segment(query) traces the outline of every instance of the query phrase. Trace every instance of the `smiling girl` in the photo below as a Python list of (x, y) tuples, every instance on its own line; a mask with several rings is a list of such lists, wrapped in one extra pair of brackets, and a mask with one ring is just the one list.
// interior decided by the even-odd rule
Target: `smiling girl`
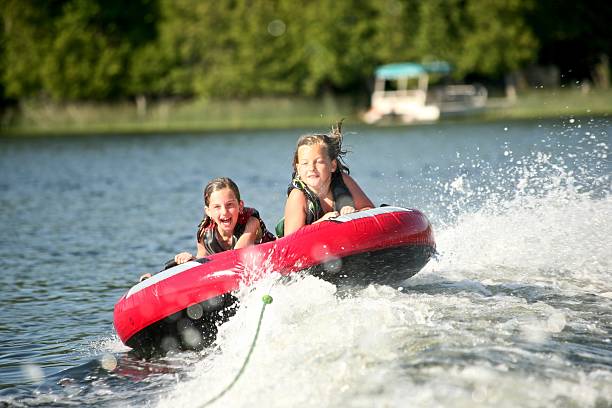
[(276, 232), (279, 237), (290, 234), (305, 225), (316, 223), (338, 216), (373, 207), (375, 206), (350, 175), (348, 167), (342, 162), (342, 157), (346, 152), (342, 150), (342, 144), (341, 121), (332, 130), (330, 134), (318, 134), (306, 135), (299, 138), (294, 156), (292, 181), (289, 187), (285, 209), (284, 218), (276, 227)]
[(257, 210), (246, 207), (241, 199), (238, 187), (230, 178), (223, 177), (214, 179), (208, 183), (204, 191), (205, 217), (200, 223), (197, 232), (197, 253), (195, 257), (190, 252), (183, 252), (175, 255), (175, 263), (181, 264), (193, 259), (198, 258), (232, 249), (237, 249), (256, 244), (272, 241), (276, 238), (268, 231)]

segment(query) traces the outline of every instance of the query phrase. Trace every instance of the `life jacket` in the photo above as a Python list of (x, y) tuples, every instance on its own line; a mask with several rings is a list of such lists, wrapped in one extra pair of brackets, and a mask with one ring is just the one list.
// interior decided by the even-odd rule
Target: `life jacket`
[[(287, 191), (288, 196), (293, 189), (298, 189), (303, 192), (307, 200), (307, 209), (305, 225), (309, 225), (321, 218), (324, 214), (319, 198), (316, 194), (309, 189), (307, 185), (296, 176), (291, 182)], [(338, 211), (345, 206), (349, 206), (354, 207), (354, 201), (352, 195), (343, 180), (341, 171), (337, 171), (332, 174), (330, 187), (334, 202), (334, 211)], [(284, 216), (275, 227), (276, 233), (279, 238), (284, 236)]]
[[(249, 219), (253, 217), (257, 218), (259, 222), (259, 227), (255, 244), (258, 244), (275, 240), (274, 235), (268, 231), (257, 210), (253, 208), (244, 207), (238, 216), (238, 220), (233, 233), (231, 248), (233, 249), (237, 241), (244, 232)], [(208, 254), (219, 253), (227, 250), (219, 241), (217, 237), (216, 230), (217, 225), (210, 217), (206, 216), (200, 223), (198, 227), (196, 240), (204, 246)]]

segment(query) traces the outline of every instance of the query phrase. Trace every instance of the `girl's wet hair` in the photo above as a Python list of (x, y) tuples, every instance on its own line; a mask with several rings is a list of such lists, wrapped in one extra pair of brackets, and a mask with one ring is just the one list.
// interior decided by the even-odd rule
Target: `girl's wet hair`
[(207, 184), (204, 190), (204, 201), (206, 208), (209, 205), (210, 197), (213, 192), (227, 188), (231, 189), (235, 195), (238, 201), (240, 201), (240, 193), (238, 187), (234, 181), (227, 177), (220, 177), (212, 180)]
[(347, 151), (342, 149), (342, 143), (343, 139), (342, 130), (342, 120), (333, 125), (329, 134), (309, 134), (301, 136), (298, 140), (294, 154), (293, 165), (293, 176), (295, 178), (298, 160), (298, 151), (301, 146), (310, 146), (318, 144), (325, 146), (329, 159), (337, 161), (337, 168), (336, 172), (343, 172), (348, 174), (351, 172), (344, 162), (344, 157)]

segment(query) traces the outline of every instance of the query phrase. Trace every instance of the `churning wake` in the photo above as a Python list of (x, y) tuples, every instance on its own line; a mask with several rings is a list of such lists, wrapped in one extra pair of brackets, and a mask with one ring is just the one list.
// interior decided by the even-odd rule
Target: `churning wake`
[(339, 292), (335, 286), (306, 274), (284, 282), (272, 276), (241, 292), (241, 306), (236, 315), (220, 328), (217, 346), (192, 366), (186, 380), (177, 383), (170, 393), (159, 400), (160, 407), (179, 406), (198, 407), (220, 392), (232, 379), (243, 362), (254, 334), (263, 294), (269, 293), (275, 298), (265, 314), (258, 342), (246, 369), (236, 386), (215, 404), (219, 406), (302, 406), (306, 407), (495, 406), (505, 407), (578, 406), (608, 406), (612, 401), (612, 292), (609, 238), (612, 234), (612, 205), (607, 135), (574, 130), (567, 141), (548, 149), (553, 142), (544, 140), (526, 155), (517, 158), (508, 146), (502, 146), (506, 160), (494, 167), (477, 156), (466, 158), (448, 179), (431, 180), (428, 192), (439, 254), (424, 270), (398, 287), (376, 286)]

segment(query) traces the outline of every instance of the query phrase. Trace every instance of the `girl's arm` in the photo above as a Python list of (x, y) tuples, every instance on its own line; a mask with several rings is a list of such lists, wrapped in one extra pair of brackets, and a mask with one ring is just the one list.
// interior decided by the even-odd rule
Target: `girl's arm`
[(195, 259), (197, 259), (205, 257), (208, 255), (209, 255), (206, 250), (206, 249), (203, 244), (201, 244), (198, 240), (197, 245), (197, 253)]
[(355, 206), (355, 210), (359, 211), (375, 207), (371, 201), (351, 176), (347, 174), (342, 174), (343, 180), (352, 195)]
[[(306, 224), (306, 220), (307, 202), (304, 193), (297, 189), (293, 189), (288, 197), (285, 208), (285, 216), (284, 235), (286, 236), (296, 231)], [(315, 224), (341, 215), (335, 211), (327, 212), (319, 219), (312, 223)]]
[(197, 253), (195, 257), (192, 254), (188, 252), (182, 252), (178, 254), (174, 257), (174, 261), (178, 264), (182, 264), (194, 259), (197, 259), (202, 258), (208, 255), (206, 250), (204, 246), (199, 242), (197, 242)]
[(234, 249), (243, 248), (254, 244), (260, 234), (260, 224), (259, 220), (255, 217), (251, 216), (247, 222), (245, 230), (235, 244)]
[(306, 224), (306, 216), (307, 202), (304, 193), (297, 189), (293, 189), (288, 196), (285, 207), (284, 218), (284, 235), (286, 236), (296, 231)]

